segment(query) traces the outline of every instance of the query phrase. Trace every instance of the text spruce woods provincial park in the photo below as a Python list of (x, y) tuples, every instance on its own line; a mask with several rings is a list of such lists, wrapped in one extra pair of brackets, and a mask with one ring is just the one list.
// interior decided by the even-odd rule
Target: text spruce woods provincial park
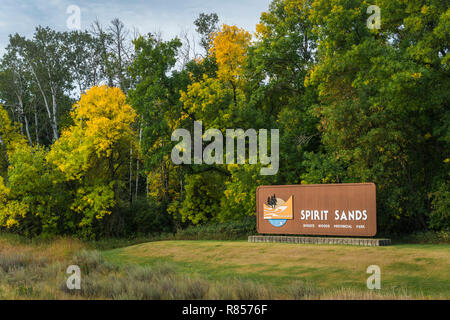
[(257, 190), (256, 200), (257, 204), (257, 228), (259, 233), (266, 234), (289, 234), (359, 236), (374, 236), (376, 232), (376, 188), (374, 183), (350, 183), (346, 184), (312, 185), (266, 186), (260, 186)]

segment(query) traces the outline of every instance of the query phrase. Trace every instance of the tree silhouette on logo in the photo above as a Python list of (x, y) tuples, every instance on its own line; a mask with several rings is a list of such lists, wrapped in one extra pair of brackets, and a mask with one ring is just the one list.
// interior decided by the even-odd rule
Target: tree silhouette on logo
[(267, 205), (273, 207), (271, 208), (275, 208), (275, 207), (277, 203), (276, 195), (274, 194), (273, 196), (269, 196), (267, 201)]

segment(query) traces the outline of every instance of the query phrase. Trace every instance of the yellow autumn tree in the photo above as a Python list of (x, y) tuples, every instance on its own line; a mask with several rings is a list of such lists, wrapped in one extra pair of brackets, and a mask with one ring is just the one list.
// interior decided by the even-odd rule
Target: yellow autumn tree
[(196, 82), (188, 86), (188, 90), (185, 92), (181, 92), (181, 96), (180, 100), (183, 104), (185, 108), (186, 114), (195, 114), (196, 118), (202, 120), (208, 128), (225, 128), (233, 125), (233, 114), (235, 111), (237, 103), (233, 103), (234, 96), (238, 102), (243, 99), (241, 90), (238, 89), (235, 96), (233, 89), (226, 83), (216, 78), (211, 78), (204, 74), (202, 81)]
[[(222, 127), (231, 126), (240, 106), (245, 98), (242, 86), (243, 82), (242, 77), (247, 61), (247, 51), (250, 45), (251, 39), (251, 34), (247, 31), (236, 26), (231, 26), (224, 24), (219, 31), (212, 34), (211, 46), (209, 51), (210, 57), (214, 58), (217, 64), (217, 76), (213, 77), (203, 74), (202, 79), (189, 85), (186, 92), (181, 92), (181, 100), (189, 114), (195, 114), (197, 118), (205, 121), (207, 126), (214, 127)], [(187, 118), (187, 113), (182, 115)]]
[(103, 86), (96, 86), (87, 91), (74, 106), (71, 114), (74, 124), (62, 132), (60, 139), (56, 141), (46, 159), (64, 174), (65, 179), (73, 186), (73, 195), (74, 201), (69, 209), (82, 216), (79, 226), (84, 230), (83, 236), (89, 236), (92, 230), (90, 229), (95, 222), (112, 213), (115, 207), (125, 200), (123, 196), (127, 194), (124, 190), (127, 179), (128, 165), (130, 161), (130, 149), (134, 150), (133, 154), (137, 154), (138, 147), (135, 130), (133, 128), (136, 118), (135, 110), (126, 103), (126, 95), (118, 88)]
[(5, 186), (3, 178), (0, 175), (0, 226), (4, 227), (11, 228), (19, 224), (18, 219), (24, 218), (28, 211), (28, 206), (20, 201), (11, 199), (11, 189)]
[[(198, 61), (199, 67), (205, 71), (201, 76), (197, 74), (194, 81), (190, 84), (185, 92), (181, 92), (180, 101), (184, 104), (182, 119), (188, 118), (201, 120), (204, 130), (213, 128), (225, 131), (228, 128), (240, 128), (248, 125), (248, 115), (253, 112), (251, 105), (246, 102), (245, 86), (245, 70), (247, 66), (248, 52), (251, 42), (252, 35), (245, 30), (237, 27), (224, 24), (218, 31), (212, 34), (208, 59)], [(229, 165), (214, 165), (213, 170), (193, 175), (185, 175), (184, 192), (182, 202), (175, 202), (171, 204), (168, 210), (171, 214), (179, 213), (183, 221), (187, 220), (198, 223), (218, 218), (223, 210), (220, 206), (224, 193), (224, 187), (227, 178), (231, 176)], [(209, 61), (215, 61), (214, 66), (218, 66), (216, 70), (207, 69)]]
[(252, 36), (249, 32), (236, 26), (231, 26), (224, 24), (212, 37), (212, 45), (209, 53), (215, 56), (218, 66), (218, 70), (217, 74), (219, 79), (225, 81), (230, 81), (234, 86), (242, 74), (244, 65), (246, 64), (248, 46), (250, 46)]
[[(15, 150), (27, 147), (24, 138), (20, 133), (18, 125), (11, 121), (6, 110), (0, 105), (0, 157), (1, 161), (0, 165), (6, 169), (10, 164), (9, 158), (14, 154)], [(0, 225), (9, 228), (18, 225), (18, 219), (26, 215), (28, 208), (26, 205), (12, 198), (11, 193), (11, 189), (6, 185), (1, 173), (6, 170), (0, 170)]]
[(19, 144), (25, 143), (25, 139), (20, 133), (19, 129), (21, 129), (19, 125), (11, 121), (6, 110), (0, 104), (0, 146), (3, 152), (12, 152), (15, 147)]

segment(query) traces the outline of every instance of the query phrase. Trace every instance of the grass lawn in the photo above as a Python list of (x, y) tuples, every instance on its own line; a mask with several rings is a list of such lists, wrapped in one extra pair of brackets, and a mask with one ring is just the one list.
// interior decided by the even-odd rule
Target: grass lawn
[(339, 245), (308, 245), (273, 243), (249, 243), (245, 241), (176, 241), (152, 242), (103, 252), (103, 256), (108, 260), (117, 264), (134, 263), (142, 265), (155, 265), (165, 262), (173, 263), (179, 272), (186, 274), (198, 274), (210, 280), (225, 280), (231, 277), (252, 280), (278, 288), (285, 286), (295, 280), (307, 281), (318, 287), (329, 291), (348, 290), (367, 292), (366, 281), (370, 275), (365, 272), (369, 265), (378, 265), (381, 270), (381, 293), (395, 297), (407, 296), (421, 298), (433, 298), (450, 299), (450, 245), (397, 245), (382, 247), (366, 247)]
[[(270, 299), (450, 299), (450, 244), (433, 245), (405, 244), (383, 247), (367, 247), (336, 245), (313, 245), (270, 243), (249, 243), (245, 241), (226, 241), (176, 240), (147, 242), (130, 246), (128, 241), (118, 241), (109, 243), (85, 242), (72, 238), (38, 239), (29, 240), (19, 236), (0, 233), (0, 299), (209, 299), (230, 299), (247, 300)], [(68, 277), (66, 270), (69, 265), (78, 265), (81, 269), (81, 290), (69, 291), (65, 285)], [(366, 285), (367, 275), (366, 270), (369, 265), (378, 265), (381, 269), (381, 290), (367, 290)], [(116, 247), (120, 244), (125, 246), (117, 249), (101, 249)]]

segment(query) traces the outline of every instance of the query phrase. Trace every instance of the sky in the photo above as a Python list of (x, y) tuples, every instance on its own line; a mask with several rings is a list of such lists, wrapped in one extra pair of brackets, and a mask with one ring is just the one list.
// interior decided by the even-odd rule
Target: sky
[(2, 56), (8, 43), (8, 35), (16, 33), (28, 37), (32, 36), (35, 28), (39, 25), (48, 26), (60, 31), (69, 30), (66, 23), (70, 15), (67, 10), (70, 5), (77, 5), (81, 10), (81, 29), (87, 29), (96, 18), (105, 26), (114, 18), (120, 18), (129, 30), (135, 28), (141, 35), (150, 32), (161, 32), (164, 39), (169, 39), (181, 34), (182, 30), (196, 32), (193, 22), (201, 12), (210, 13), (215, 11), (218, 15), (221, 23), (234, 24), (254, 33), (255, 26), (259, 21), (260, 14), (268, 9), (270, 0), (142, 0), (15, 0), (0, 0), (0, 52)]

